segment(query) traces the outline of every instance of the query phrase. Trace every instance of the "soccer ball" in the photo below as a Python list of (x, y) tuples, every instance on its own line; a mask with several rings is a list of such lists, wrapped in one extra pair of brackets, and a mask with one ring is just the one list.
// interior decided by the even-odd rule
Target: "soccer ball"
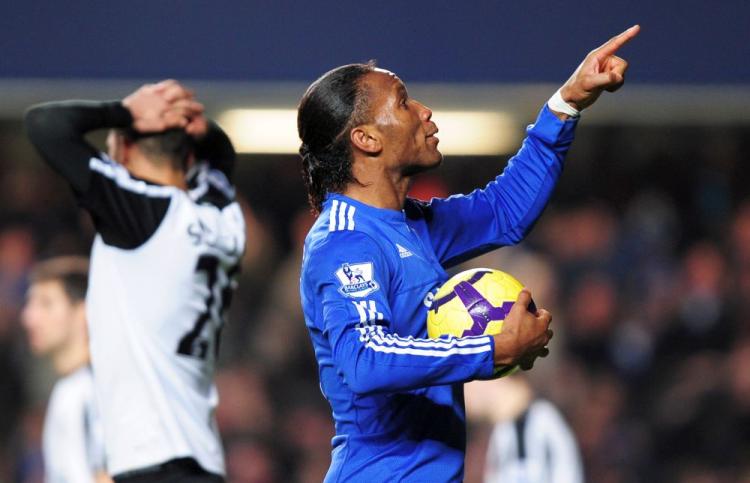
[[(519, 281), (507, 273), (495, 269), (480, 268), (461, 272), (448, 280), (438, 291), (428, 312), (427, 321), (428, 337), (439, 338), (446, 335), (461, 337), (499, 334), (502, 330), (504, 321), (523, 287)], [(495, 374), (500, 377), (516, 371), (516, 366)], [(536, 308), (532, 300), (529, 306), (529, 311), (536, 313)]]

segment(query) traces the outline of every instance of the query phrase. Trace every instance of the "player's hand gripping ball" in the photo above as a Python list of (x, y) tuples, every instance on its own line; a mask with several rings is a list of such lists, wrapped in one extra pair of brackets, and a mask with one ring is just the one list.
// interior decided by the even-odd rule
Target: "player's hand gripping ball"
[[(501, 333), (505, 319), (523, 287), (519, 281), (507, 273), (495, 269), (479, 268), (462, 272), (449, 279), (438, 291), (428, 312), (427, 321), (428, 337), (439, 338), (446, 335), (458, 337), (492, 335)], [(495, 374), (496, 378), (514, 373), (518, 367), (514, 366)], [(532, 300), (527, 310), (536, 314), (536, 306)]]

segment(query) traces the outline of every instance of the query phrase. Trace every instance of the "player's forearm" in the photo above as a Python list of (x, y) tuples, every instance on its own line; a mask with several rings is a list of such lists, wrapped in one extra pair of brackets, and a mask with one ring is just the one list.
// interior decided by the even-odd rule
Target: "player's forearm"
[(495, 207), (496, 216), (500, 218), (498, 225), (503, 228), (499, 245), (516, 244), (526, 236), (548, 203), (562, 171), (563, 163), (573, 139), (576, 121), (561, 121), (545, 106), (534, 125), (530, 128), (520, 150), (509, 162), (502, 175), (485, 189)]
[(97, 155), (97, 150), (85, 140), (86, 133), (95, 129), (125, 127), (130, 126), (132, 119), (128, 110), (118, 102), (74, 101), (63, 101), (37, 105), (30, 108), (25, 115), (25, 125), (29, 139), (47, 163), (68, 180), (76, 190), (83, 191), (87, 188), (89, 177), (88, 163), (91, 157)]
[(196, 157), (200, 160), (205, 160), (210, 162), (212, 168), (220, 170), (230, 179), (233, 173), (236, 156), (234, 148), (230, 140), (224, 131), (214, 121), (208, 121), (208, 129), (205, 135), (196, 141)]
[(336, 357), (339, 368), (343, 372), (346, 383), (353, 392), (361, 395), (379, 393), (404, 391), (418, 388), (467, 382), (472, 380), (491, 378), (494, 370), (493, 353), (494, 342), (491, 337), (479, 337), (445, 340), (403, 338), (393, 334), (371, 332), (350, 338), (337, 352)]

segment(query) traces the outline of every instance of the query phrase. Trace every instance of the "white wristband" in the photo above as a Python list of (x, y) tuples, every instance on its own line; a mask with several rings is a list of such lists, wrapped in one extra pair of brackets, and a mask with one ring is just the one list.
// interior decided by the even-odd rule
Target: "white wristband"
[(563, 113), (571, 117), (576, 118), (580, 116), (580, 111), (574, 108), (569, 104), (563, 100), (560, 90), (557, 90), (548, 101), (547, 104), (550, 109), (557, 112)]

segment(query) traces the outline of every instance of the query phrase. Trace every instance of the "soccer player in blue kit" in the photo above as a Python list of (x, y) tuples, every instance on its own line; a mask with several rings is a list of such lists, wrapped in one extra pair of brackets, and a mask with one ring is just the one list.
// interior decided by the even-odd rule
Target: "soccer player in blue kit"
[(564, 158), (573, 139), (579, 112), (593, 103), (604, 90), (614, 91), (623, 84), (627, 63), (614, 53), (640, 30), (636, 25), (589, 53), (570, 78), (543, 107), (517, 155), (510, 160), (503, 173), (481, 190), (424, 203), (406, 197), (413, 176), (441, 164), (436, 126), (427, 107), (409, 97), (402, 81), (394, 74), (370, 64), (351, 64), (329, 71), (311, 85), (302, 98), (298, 110), (298, 129), (302, 144), (303, 171), (311, 205), (319, 217), (306, 238), (301, 277), (301, 300), (318, 363), (321, 388), (332, 408), (336, 431), (327, 482), (451, 482), (463, 480), (465, 442), (464, 382), (489, 378), (510, 364), (530, 368), (537, 357), (546, 355), (551, 315), (545, 310), (527, 311), (532, 295), (523, 290), (498, 335), (457, 338), (427, 339), (425, 317), (435, 292), (448, 279), (446, 268), (490, 250), (519, 242), (533, 226), (546, 204), (562, 170)]

